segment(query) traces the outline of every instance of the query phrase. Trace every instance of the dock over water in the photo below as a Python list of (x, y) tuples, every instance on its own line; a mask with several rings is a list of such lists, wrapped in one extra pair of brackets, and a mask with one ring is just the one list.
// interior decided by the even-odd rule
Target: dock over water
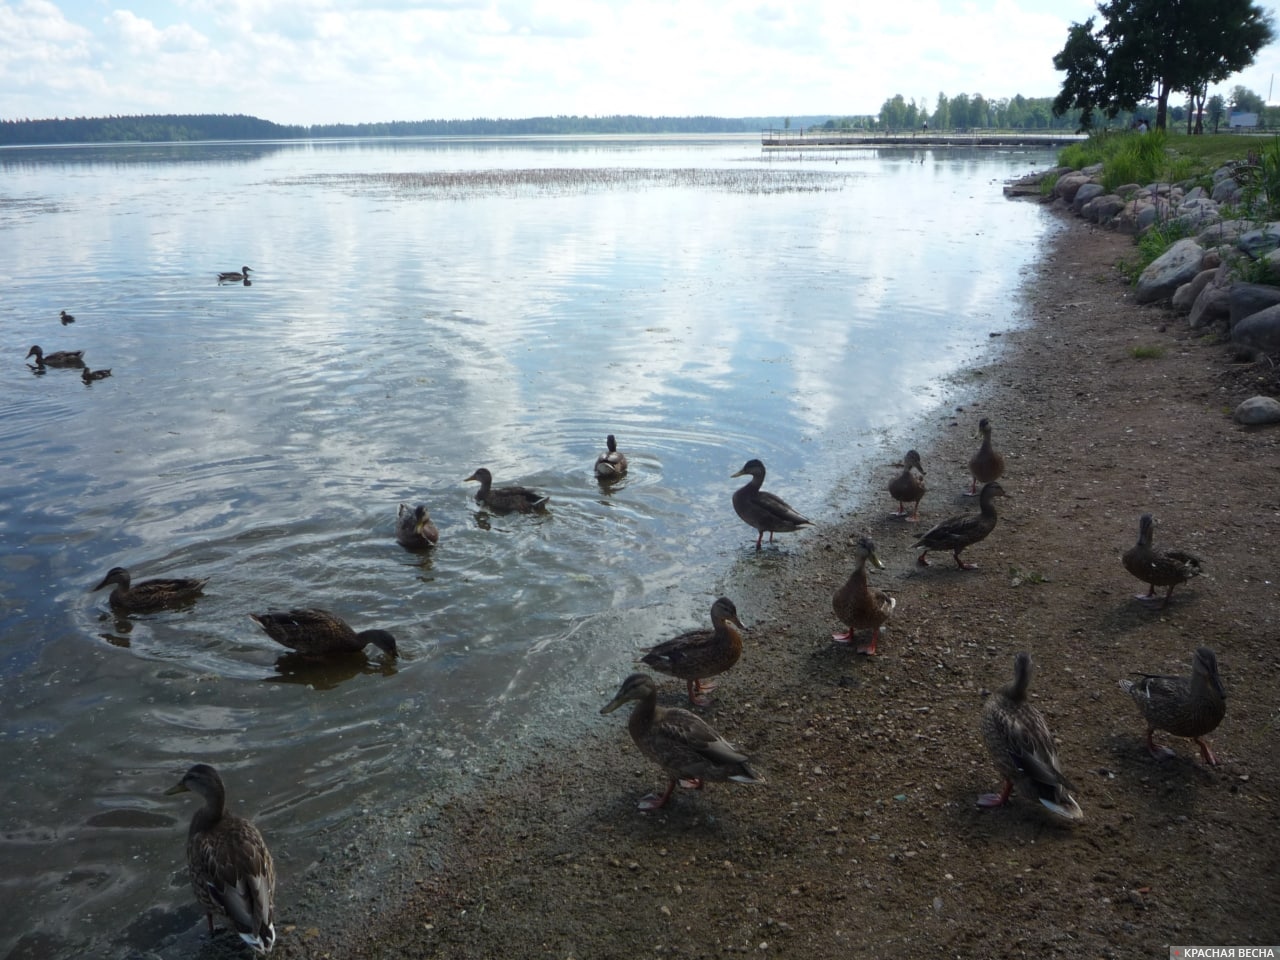
[(1086, 139), (1086, 135), (1059, 131), (1040, 132), (1002, 131), (966, 132), (959, 131), (937, 132), (926, 130), (903, 132), (841, 131), (798, 131), (767, 129), (762, 131), (761, 141), (763, 149), (852, 149), (876, 147), (1006, 147), (1013, 146), (1054, 147), (1063, 146)]

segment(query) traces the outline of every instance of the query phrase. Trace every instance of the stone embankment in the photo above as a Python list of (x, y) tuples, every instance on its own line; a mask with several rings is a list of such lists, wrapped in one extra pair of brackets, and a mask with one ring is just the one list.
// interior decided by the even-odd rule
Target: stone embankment
[[(1076, 170), (1060, 167), (1007, 184), (1006, 195), (1039, 198), (1100, 226), (1137, 236), (1158, 227), (1183, 236), (1144, 269), (1136, 281), (1135, 301), (1144, 304), (1165, 303), (1188, 320), (1190, 327), (1229, 342), (1243, 355), (1280, 359), (1280, 287), (1248, 279), (1280, 277), (1280, 222), (1248, 217), (1246, 199), (1258, 179), (1258, 167), (1241, 162), (1215, 170), (1211, 190), (1197, 183), (1124, 184), (1110, 191), (1102, 184), (1102, 165)], [(1280, 423), (1280, 401), (1273, 397), (1255, 396), (1240, 404), (1234, 415), (1241, 424)]]

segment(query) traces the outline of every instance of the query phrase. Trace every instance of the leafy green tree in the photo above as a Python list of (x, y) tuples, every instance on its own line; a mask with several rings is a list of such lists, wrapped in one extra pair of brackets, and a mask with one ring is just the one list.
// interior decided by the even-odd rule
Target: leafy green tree
[(1055, 68), (1066, 73), (1062, 89), (1054, 101), (1054, 111), (1059, 117), (1072, 107), (1081, 110), (1081, 128), (1091, 127), (1095, 110), (1113, 119), (1122, 111), (1134, 111), (1141, 102), (1156, 101), (1156, 127), (1166, 130), (1171, 93), (1198, 94), (1250, 65), (1259, 50), (1275, 37), (1272, 15), (1250, 0), (1106, 0), (1097, 7), (1103, 21), (1095, 32), (1095, 19), (1070, 25), (1066, 46), (1053, 58)]
[(940, 91), (937, 98), (934, 112), (930, 121), (935, 130), (943, 130), (948, 129), (951, 125), (949, 114), (949, 101), (945, 94)]
[(1253, 91), (1241, 85), (1237, 85), (1232, 89), (1230, 97), (1230, 105), (1232, 110), (1238, 112), (1253, 112), (1261, 115), (1265, 109), (1265, 103), (1262, 97)]
[(950, 99), (949, 106), (949, 111), (952, 127), (959, 129), (968, 126), (970, 101), (967, 93), (960, 93)]
[(1220, 95), (1216, 94), (1209, 98), (1207, 105), (1208, 119), (1214, 133), (1217, 133), (1219, 125), (1225, 114), (1225, 103), (1224, 98)]

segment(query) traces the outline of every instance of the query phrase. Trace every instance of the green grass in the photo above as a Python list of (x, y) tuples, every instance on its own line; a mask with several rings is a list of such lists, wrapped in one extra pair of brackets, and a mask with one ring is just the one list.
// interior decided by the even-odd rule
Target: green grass
[(1153, 345), (1135, 345), (1130, 350), (1130, 355), (1135, 359), (1159, 359), (1163, 357), (1165, 352), (1164, 347)]

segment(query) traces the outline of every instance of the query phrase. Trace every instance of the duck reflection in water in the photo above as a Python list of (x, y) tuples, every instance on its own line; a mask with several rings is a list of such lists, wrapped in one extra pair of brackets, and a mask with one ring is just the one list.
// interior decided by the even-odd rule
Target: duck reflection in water
[(295, 653), (286, 653), (277, 658), (275, 663), (276, 675), (264, 677), (263, 683), (286, 683), (306, 685), (318, 690), (330, 690), (358, 676), (369, 675), (394, 676), (397, 671), (397, 662), (390, 658), (370, 659), (362, 650), (355, 653), (335, 656), (320, 660)]

